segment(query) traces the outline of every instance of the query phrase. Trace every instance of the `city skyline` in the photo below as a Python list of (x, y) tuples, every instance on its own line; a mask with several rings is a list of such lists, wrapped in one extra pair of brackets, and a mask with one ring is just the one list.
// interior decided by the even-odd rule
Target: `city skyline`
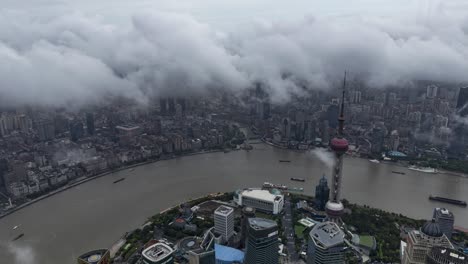
[(338, 0), (321, 1), (239, 0), (214, 1), (86, 0), (39, 0), (31, 2), (4, 0), (0, 9), (0, 208), (0, 259), (13, 264), (62, 264), (70, 262), (88, 264), (258, 264), (317, 264), (400, 263), (404, 264), (461, 263), (468, 262), (468, 191), (468, 15), (468, 3), (463, 0), (357, 0), (349, 4)]

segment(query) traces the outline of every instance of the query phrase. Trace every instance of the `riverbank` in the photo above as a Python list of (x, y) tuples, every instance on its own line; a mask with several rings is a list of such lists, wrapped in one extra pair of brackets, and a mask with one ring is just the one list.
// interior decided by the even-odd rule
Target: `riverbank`
[(213, 153), (224, 152), (224, 150), (209, 150), (205, 151), (201, 151), (192, 153), (188, 153), (180, 156), (176, 156), (166, 157), (160, 159), (154, 160), (150, 160), (133, 164), (118, 168), (105, 172), (92, 176), (83, 178), (76, 181), (68, 184), (32, 200), (17, 206), (13, 208), (8, 210), (0, 215), (0, 219), (5, 217), (20, 210), (36, 203), (40, 201), (55, 195), (70, 189), (85, 183), (117, 172), (141, 166), (148, 164), (155, 163), (161, 161), (179, 158), (189, 156)]
[[(287, 150), (289, 151), (302, 153), (311, 150), (311, 149), (304, 150), (294, 149), (290, 149), (287, 147), (273, 143), (262, 138), (261, 141), (266, 144), (273, 147), (280, 149)], [(462, 172), (456, 171), (452, 171), (441, 169), (437, 169), (439, 173), (457, 177), (468, 178), (468, 174), (466, 174)], [(389, 161), (383, 161), (379, 162), (382, 164), (386, 164), (408, 169), (408, 165), (406, 162), (404, 163)], [(357, 158), (366, 160), (366, 158), (359, 157), (358, 155), (347, 155), (354, 158)]]

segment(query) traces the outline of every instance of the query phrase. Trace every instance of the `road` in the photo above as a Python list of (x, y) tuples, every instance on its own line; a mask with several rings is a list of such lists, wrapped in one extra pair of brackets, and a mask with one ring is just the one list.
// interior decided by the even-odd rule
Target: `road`
[(287, 239), (286, 246), (288, 251), (289, 259), (290, 263), (295, 263), (299, 260), (299, 256), (295, 248), (295, 242), (294, 225), (292, 217), (291, 204), (289, 197), (285, 197), (284, 210), (283, 220), (283, 224), (285, 235)]

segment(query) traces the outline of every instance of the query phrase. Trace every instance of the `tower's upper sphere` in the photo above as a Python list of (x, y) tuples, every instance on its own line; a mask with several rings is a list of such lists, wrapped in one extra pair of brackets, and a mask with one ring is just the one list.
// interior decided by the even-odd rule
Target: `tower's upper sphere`
[(331, 149), (337, 152), (343, 152), (343, 153), (347, 151), (349, 146), (348, 142), (346, 139), (342, 138), (333, 138), (331, 141)]

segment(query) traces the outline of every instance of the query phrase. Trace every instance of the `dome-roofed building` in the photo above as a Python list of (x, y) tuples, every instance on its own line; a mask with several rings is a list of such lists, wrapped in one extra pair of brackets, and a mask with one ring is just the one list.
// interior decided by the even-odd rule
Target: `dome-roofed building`
[(441, 230), (439, 223), (436, 222), (434, 218), (432, 221), (429, 221), (425, 223), (421, 229), (421, 233), (422, 232), (428, 236), (433, 237), (441, 237), (443, 236), (443, 232)]
[(402, 263), (405, 264), (425, 264), (426, 262), (427, 256), (433, 247), (442, 247), (446, 248), (453, 249), (453, 246), (447, 236), (442, 233), (440, 226), (433, 218), (433, 220), (426, 222), (420, 230), (414, 230), (410, 232), (407, 241), (407, 246), (405, 250)]

